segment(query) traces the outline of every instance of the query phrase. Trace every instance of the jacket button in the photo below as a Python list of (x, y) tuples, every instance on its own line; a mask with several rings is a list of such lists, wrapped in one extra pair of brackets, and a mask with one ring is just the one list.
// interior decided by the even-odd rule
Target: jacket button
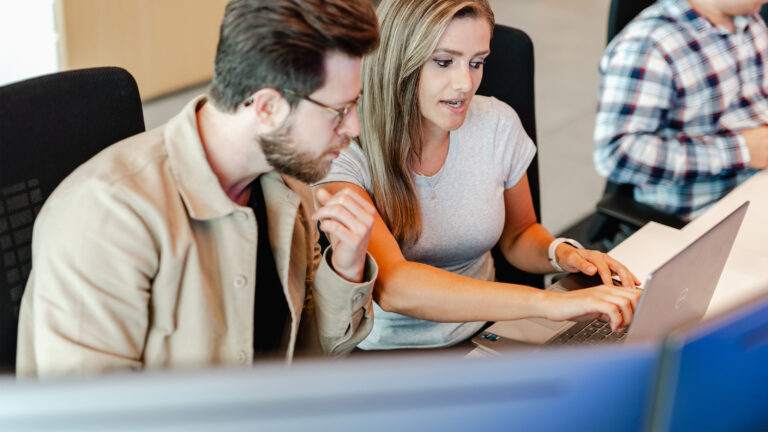
[(356, 303), (361, 302), (362, 298), (363, 300), (363, 295), (362, 293), (358, 293), (353, 296), (353, 302)]
[(241, 364), (245, 364), (247, 361), (247, 355), (244, 351), (240, 351), (237, 355), (237, 361)]
[(247, 278), (243, 275), (238, 275), (234, 280), (234, 286), (238, 288), (240, 288), (245, 287), (245, 286), (247, 282)]
[(240, 220), (243, 221), (247, 220), (247, 216), (245, 212), (243, 211), (239, 211), (236, 213), (236, 217)]

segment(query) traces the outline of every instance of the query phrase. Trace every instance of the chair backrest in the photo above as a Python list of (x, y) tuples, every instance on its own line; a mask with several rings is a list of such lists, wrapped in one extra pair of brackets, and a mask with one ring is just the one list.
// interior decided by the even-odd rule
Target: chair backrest
[(608, 20), (607, 38), (606, 43), (608, 43), (636, 16), (643, 10), (657, 1), (655, 0), (612, 0), (610, 6)]
[(34, 220), (44, 201), (58, 184), (78, 166), (109, 145), (145, 130), (141, 101), (135, 80), (128, 72), (119, 68), (106, 67), (56, 73), (0, 87), (0, 264), (0, 369), (12, 369), (15, 363), (17, 322), (20, 302), (31, 267), (31, 237)]
[[(510, 105), (517, 113), (528, 136), (536, 143), (535, 107), (534, 100), (534, 62), (533, 45), (531, 40), (526, 33), (518, 29), (496, 24), (490, 46), (491, 54), (487, 59), (484, 67), (483, 78), (477, 93), (481, 95), (492, 96)], [(527, 173), (537, 219), (541, 218), (538, 166), (538, 154), (528, 168)]]
[[(646, 8), (654, 4), (657, 0), (612, 0), (610, 4), (607, 32), (606, 45), (634, 18), (638, 15)], [(633, 199), (634, 193), (633, 194), (634, 186), (629, 184), (619, 184), (607, 180), (604, 194), (616, 194)]]
[[(486, 61), (482, 83), (478, 90), (478, 94), (495, 97), (511, 106), (517, 113), (527, 134), (536, 143), (536, 135), (534, 93), (534, 56), (532, 40), (521, 30), (497, 24), (494, 29), (490, 46), (491, 54)], [(523, 272), (511, 266), (503, 257), (497, 247), (493, 252), (498, 281), (519, 283), (543, 288), (543, 276)], [(536, 155), (528, 168), (527, 173), (537, 220), (541, 221), (541, 214), (538, 159)]]
[[(606, 40), (606, 45), (634, 18), (638, 15), (646, 8), (654, 4), (657, 0), (612, 0), (610, 4)], [(625, 197), (630, 200), (634, 200), (634, 185), (630, 184), (620, 184), (607, 180), (603, 196), (614, 195)]]
[(764, 4), (761, 8), (759, 13), (763, 20), (768, 24), (768, 4)]

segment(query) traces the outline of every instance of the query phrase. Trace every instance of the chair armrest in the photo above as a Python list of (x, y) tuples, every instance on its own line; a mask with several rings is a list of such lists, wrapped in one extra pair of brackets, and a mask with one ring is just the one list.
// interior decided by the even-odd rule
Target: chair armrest
[(603, 198), (597, 205), (597, 212), (607, 217), (615, 219), (622, 223), (630, 225), (638, 229), (648, 222), (653, 221), (675, 228), (680, 229), (688, 223), (676, 215), (666, 213), (644, 204), (640, 203), (629, 197), (623, 196), (616, 194), (606, 194)]

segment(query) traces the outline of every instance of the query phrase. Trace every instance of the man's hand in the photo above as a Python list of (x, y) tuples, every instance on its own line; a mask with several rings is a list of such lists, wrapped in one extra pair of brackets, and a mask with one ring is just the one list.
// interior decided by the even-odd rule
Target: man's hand
[(316, 197), (321, 206), (312, 217), (314, 221), (320, 220), (320, 227), (325, 233), (332, 247), (331, 264), (333, 268), (339, 275), (352, 282), (361, 282), (363, 277), (366, 254), (373, 224), (375, 211), (372, 205), (350, 190), (345, 189), (332, 196), (329, 192), (319, 187), (316, 191)]
[(745, 139), (750, 155), (750, 168), (755, 169), (764, 169), (768, 167), (768, 125), (741, 131), (741, 134)]

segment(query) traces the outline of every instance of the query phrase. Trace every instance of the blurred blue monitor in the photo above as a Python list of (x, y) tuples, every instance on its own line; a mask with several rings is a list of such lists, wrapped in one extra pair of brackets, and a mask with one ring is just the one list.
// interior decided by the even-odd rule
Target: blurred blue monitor
[(664, 343), (659, 382), (655, 396), (652, 429), (658, 431), (768, 431), (768, 295), (764, 295), (710, 320), (678, 329), (669, 335)]
[(364, 355), (337, 361), (301, 361), (289, 367), (281, 364), (256, 364), (253, 369), (121, 374), (88, 379), (33, 382), (7, 380), (0, 383), (0, 430), (147, 431), (366, 431), (556, 431), (641, 430), (658, 362), (658, 347), (648, 345), (618, 346), (555, 349), (540, 351), (519, 351), (492, 358), (464, 358), (454, 352), (443, 353), (375, 356)]

